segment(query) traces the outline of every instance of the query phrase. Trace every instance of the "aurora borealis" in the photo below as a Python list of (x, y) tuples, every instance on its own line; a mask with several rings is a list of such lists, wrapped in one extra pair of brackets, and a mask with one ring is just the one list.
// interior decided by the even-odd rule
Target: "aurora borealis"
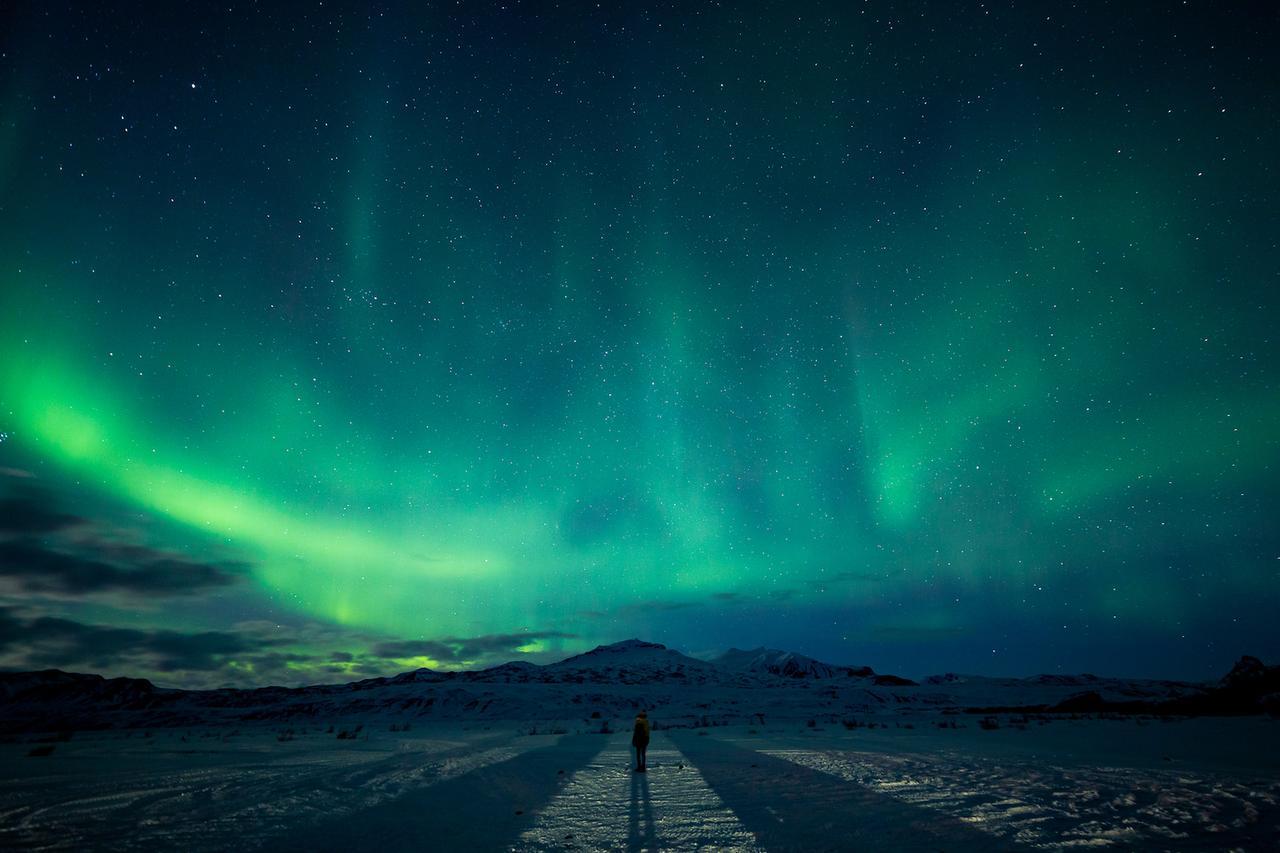
[(1276, 15), (1198, 3), (1143, 7), (872, 3), (271, 5), (159, 9), (43, 4), (7, 10), (0, 51), (0, 451), (6, 518), (0, 525), (0, 665), (135, 674), (178, 685), (292, 683), (560, 655), (634, 635), (696, 651), (763, 644), (884, 670), (1216, 676), (1242, 653), (1280, 657), (1273, 616), (1280, 601), (1277, 189), (1280, 128)]

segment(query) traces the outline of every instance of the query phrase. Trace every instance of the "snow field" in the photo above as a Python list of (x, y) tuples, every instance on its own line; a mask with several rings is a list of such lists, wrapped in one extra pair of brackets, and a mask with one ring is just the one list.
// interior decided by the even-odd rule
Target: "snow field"
[(628, 733), (531, 735), (528, 727), (493, 731), (423, 725), (408, 735), (370, 726), (368, 740), (341, 740), (319, 728), (282, 741), (275, 729), (81, 733), (46, 758), (27, 758), (30, 742), (0, 743), (0, 850), (35, 850), (375, 850), (734, 850), (1073, 850), (1082, 846), (1121, 850), (1280, 850), (1280, 774), (1275, 773), (1274, 722), (1228, 719), (1154, 726), (1098, 720), (1001, 731), (930, 726), (849, 730), (792, 724), (657, 730), (649, 751), (649, 773), (635, 774)]
[(329, 743), (302, 745), (279, 758), (231, 744), (222, 751), (201, 756), (215, 765), (196, 769), (180, 769), (181, 754), (165, 754), (163, 746), (150, 755), (119, 755), (107, 765), (90, 752), (81, 764), (86, 773), (0, 782), (0, 848), (44, 850), (105, 850), (208, 849), (215, 839), (237, 838), (237, 846), (254, 846), (300, 823), (358, 812), (414, 789), (438, 784), (510, 759), (534, 745), (527, 739), (502, 743), (490, 738), (471, 742), (422, 740), (398, 744), (394, 750), (334, 750)]
[(694, 850), (710, 848), (725, 851), (759, 851), (753, 836), (712, 790), (696, 767), (661, 733), (654, 733), (647, 758), (648, 771), (644, 774), (634, 772), (634, 753), (627, 744), (614, 742), (585, 767), (576, 772), (563, 792), (549, 803), (512, 849), (521, 851), (586, 850)]
[[(1086, 847), (1161, 849), (1175, 842), (1179, 849), (1218, 849), (1218, 838), (1275, 838), (1275, 810), (1280, 798), (1280, 781), (1261, 779), (1245, 784), (1205, 773), (1110, 767), (1061, 767), (1045, 764), (996, 762), (952, 753), (935, 755), (823, 750), (765, 749), (762, 753), (813, 769), (907, 802), (945, 813), (1000, 838), (1037, 849), (1058, 850)], [(1272, 814), (1270, 828), (1259, 819), (1263, 809)]]

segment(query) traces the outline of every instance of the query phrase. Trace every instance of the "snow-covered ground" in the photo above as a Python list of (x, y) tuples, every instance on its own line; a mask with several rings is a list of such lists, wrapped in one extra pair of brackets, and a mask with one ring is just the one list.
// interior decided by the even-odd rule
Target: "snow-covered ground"
[(723, 802), (695, 765), (660, 732), (648, 752), (646, 774), (634, 773), (633, 755), (625, 739), (615, 739), (587, 765), (576, 772), (566, 787), (536, 817), (531, 828), (522, 833), (515, 847), (522, 850), (603, 849), (689, 849), (756, 850), (755, 836)]
[[(220, 728), (84, 733), (50, 745), (25, 736), (0, 745), (0, 848), (19, 850), (393, 850), (848, 849), (917, 850), (1067, 849), (1280, 850), (1280, 721), (1259, 717), (1149, 721), (1138, 719), (1028, 721), (1002, 717), (1000, 729), (981, 729), (977, 717), (940, 715), (885, 719), (875, 728), (799, 724), (656, 730), (647, 775), (633, 774), (627, 734), (593, 734), (565, 722), (565, 733), (531, 735), (508, 724), (425, 723), (401, 732), (379, 723), (341, 740), (327, 725)], [(50, 756), (27, 756), (42, 746), (54, 746)]]

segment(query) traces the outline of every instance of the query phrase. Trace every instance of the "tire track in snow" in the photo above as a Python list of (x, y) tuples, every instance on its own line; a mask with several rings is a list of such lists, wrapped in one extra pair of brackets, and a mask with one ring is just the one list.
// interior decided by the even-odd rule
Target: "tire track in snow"
[(699, 770), (661, 733), (655, 733), (648, 754), (648, 773), (640, 774), (633, 772), (633, 755), (626, 741), (614, 743), (572, 776), (565, 790), (547, 805), (511, 849), (521, 851), (584, 850), (690, 850), (710, 848), (725, 851), (759, 851), (754, 837), (709, 786)]
[(391, 754), (312, 752), (312, 748), (333, 749), (329, 740), (302, 747), (303, 751), (280, 757), (256, 752), (228, 755), (225, 765), (189, 770), (127, 771), (68, 777), (61, 783), (1, 787), (0, 792), (8, 817), (0, 826), (0, 848), (42, 850), (223, 849), (233, 845), (243, 847), (263, 842), (289, 824), (359, 811), (409, 792), (447, 782), (490, 765), (512, 760), (535, 745), (524, 740), (496, 737), (465, 743), (408, 742)]
[(919, 850), (971, 851), (984, 853), (1024, 849), (1018, 844), (981, 830), (951, 814), (919, 806), (766, 752), (755, 745), (748, 746), (714, 737), (705, 732), (676, 732), (671, 736), (725, 804), (735, 812), (760, 845), (772, 851)]
[(523, 752), (509, 760), (482, 766), (449, 780), (402, 794), (373, 806), (329, 820), (294, 826), (260, 848), (270, 853), (369, 850), (381, 853), (420, 853), (424, 850), (469, 850), (484, 851), (509, 849), (542, 811), (562, 791), (577, 770), (593, 762), (607, 741), (596, 734), (564, 736)]

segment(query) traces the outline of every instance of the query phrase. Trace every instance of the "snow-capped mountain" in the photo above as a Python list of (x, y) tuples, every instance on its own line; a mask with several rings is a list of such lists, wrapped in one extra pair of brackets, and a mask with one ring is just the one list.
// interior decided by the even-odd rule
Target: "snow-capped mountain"
[[(554, 684), (581, 683), (642, 685), (665, 682), (669, 680), (693, 684), (705, 684), (725, 681), (731, 674), (721, 667), (683, 654), (660, 644), (631, 639), (596, 648), (551, 664), (541, 666), (527, 661), (513, 661), (482, 670), (457, 672), (439, 672), (424, 668), (390, 678), (389, 683), (436, 683), (453, 680), (475, 683), (531, 683)], [(366, 683), (380, 683), (385, 679), (373, 679)]]
[(335, 720), (572, 721), (597, 727), (647, 707), (669, 725), (825, 718), (829, 721), (860, 714), (909, 714), (947, 708), (959, 711), (997, 708), (1066, 713), (1113, 711), (1124, 713), (1255, 713), (1278, 706), (1277, 669), (1245, 657), (1223, 681), (1201, 684), (1133, 679), (1105, 679), (1087, 675), (1004, 679), (947, 675), (929, 678), (923, 686), (862, 667), (841, 667), (779, 650), (733, 650), (712, 661), (701, 661), (656, 643), (631, 640), (603, 646), (544, 667), (520, 660), (478, 671), (444, 672), (421, 669), (394, 676), (334, 685), (190, 691), (157, 687), (146, 680), (60, 672), (0, 673), (0, 731), (53, 731), (92, 728), (187, 726), (255, 723), (327, 722)]
[(723, 669), (711, 664), (685, 655), (661, 644), (632, 639), (600, 646), (592, 650), (543, 667), (544, 674), (552, 680), (626, 684), (645, 684), (673, 680), (688, 683), (704, 684), (724, 681), (726, 673)]
[(712, 659), (712, 663), (733, 672), (767, 673), (787, 678), (810, 678), (814, 679), (841, 678), (869, 678), (875, 676), (874, 670), (866, 666), (856, 667), (832, 665), (797, 653), (761, 647), (750, 650), (732, 648)]

